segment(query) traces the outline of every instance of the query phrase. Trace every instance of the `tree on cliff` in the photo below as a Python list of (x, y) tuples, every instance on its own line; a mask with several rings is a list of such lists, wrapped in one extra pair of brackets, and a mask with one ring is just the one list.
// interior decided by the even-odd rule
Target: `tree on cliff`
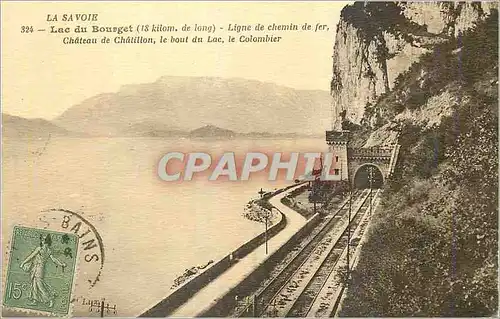
[[(362, 55), (362, 59), (368, 66), (368, 49), (371, 43), (375, 43), (376, 51), (376, 58), (377, 62), (385, 72), (383, 73), (387, 76), (387, 60), (391, 58), (388, 51), (384, 33), (388, 33), (400, 39), (403, 39), (409, 43), (413, 44), (415, 40), (414, 34), (428, 31), (424, 27), (406, 18), (403, 13), (403, 5), (393, 2), (355, 2), (354, 4), (344, 7), (341, 14), (343, 19), (357, 29), (358, 37), (364, 40), (363, 47), (359, 49)], [(386, 92), (389, 91), (389, 79), (385, 75), (384, 82)]]

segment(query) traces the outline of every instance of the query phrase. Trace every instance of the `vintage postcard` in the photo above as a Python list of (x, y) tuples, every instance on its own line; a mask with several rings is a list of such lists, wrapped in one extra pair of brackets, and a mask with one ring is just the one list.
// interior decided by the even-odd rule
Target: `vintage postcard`
[(2, 134), (1, 233), (1, 317), (496, 317), (498, 312), (498, 2), (247, 1), (35, 1), (1, 1), (1, 111)]

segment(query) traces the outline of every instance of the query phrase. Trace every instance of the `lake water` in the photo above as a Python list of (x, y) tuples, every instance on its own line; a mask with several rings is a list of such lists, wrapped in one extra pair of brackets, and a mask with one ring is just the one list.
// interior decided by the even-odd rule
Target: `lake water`
[(326, 151), (326, 146), (322, 139), (274, 140), (229, 140), (219, 141), (148, 138), (54, 138), (35, 140), (25, 139), (3, 140), (2, 231), (3, 275), (5, 279), (9, 236), (14, 225), (34, 224), (42, 209), (63, 208), (79, 212), (93, 223), (101, 235), (105, 246), (106, 259), (101, 279), (95, 287), (84, 294), (86, 298), (105, 299), (118, 307), (118, 316), (136, 316), (170, 293), (173, 280), (187, 268), (220, 258), (263, 230), (262, 225), (242, 218), (243, 207), (251, 199), (257, 197), (259, 188), (270, 190), (290, 184), (284, 181), (270, 182), (263, 179), (233, 182), (211, 182), (200, 180), (178, 183), (169, 183), (159, 180), (156, 170), (159, 158), (169, 151), (204, 151), (212, 153), (231, 151), (242, 154), (248, 151), (289, 152)]

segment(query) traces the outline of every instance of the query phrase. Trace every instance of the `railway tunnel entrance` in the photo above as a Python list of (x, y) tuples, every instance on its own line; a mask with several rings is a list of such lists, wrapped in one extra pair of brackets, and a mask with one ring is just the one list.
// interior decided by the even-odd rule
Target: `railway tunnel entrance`
[(341, 131), (326, 131), (326, 139), (330, 152), (335, 154), (335, 159), (334, 168), (339, 172), (341, 180), (350, 182), (353, 188), (361, 189), (370, 188), (370, 181), (373, 188), (381, 188), (394, 171), (400, 148), (398, 144), (367, 147), (352, 147), (350, 144), (350, 132), (343, 130)]
[(373, 189), (382, 188), (384, 181), (383, 173), (377, 165), (371, 164), (362, 164), (356, 171), (354, 175), (354, 187), (358, 189), (363, 189), (370, 188), (370, 184)]

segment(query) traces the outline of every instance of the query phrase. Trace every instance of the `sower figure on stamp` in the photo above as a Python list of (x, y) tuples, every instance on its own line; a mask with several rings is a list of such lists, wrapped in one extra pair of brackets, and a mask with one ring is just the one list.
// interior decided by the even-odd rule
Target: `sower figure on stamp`
[(49, 234), (45, 236), (40, 235), (40, 246), (35, 249), (21, 264), (20, 267), (25, 271), (30, 272), (31, 282), (30, 299), (32, 304), (41, 303), (48, 303), (48, 307), (52, 307), (56, 296), (54, 289), (44, 281), (45, 273), (45, 266), (49, 258), (56, 264), (64, 268), (67, 265), (53, 256), (51, 251), (52, 241)]

